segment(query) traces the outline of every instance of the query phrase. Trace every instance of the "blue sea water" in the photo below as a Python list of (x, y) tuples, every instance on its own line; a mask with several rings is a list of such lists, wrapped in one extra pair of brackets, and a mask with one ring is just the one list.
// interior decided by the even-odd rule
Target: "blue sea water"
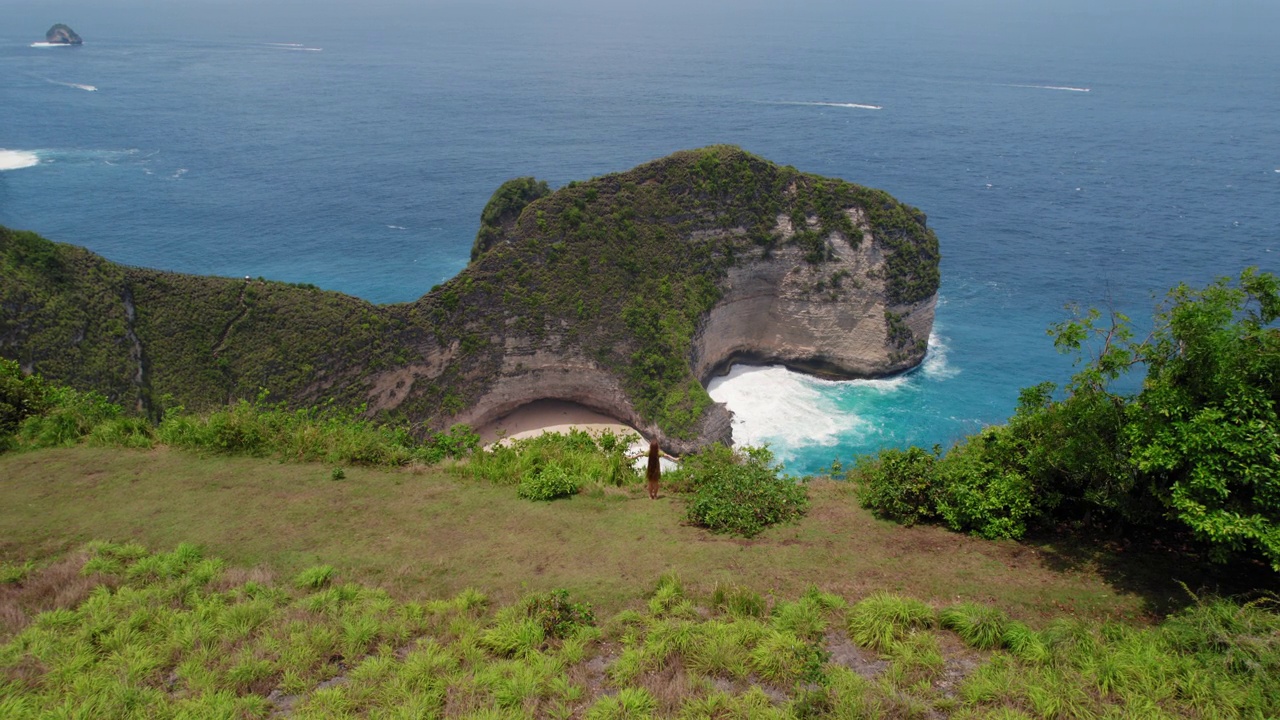
[[(86, 246), (118, 262), (189, 272), (309, 282), (381, 303), (411, 300), (464, 268), (483, 204), (501, 181), (530, 173), (555, 185), (623, 169), (681, 148), (731, 142), (780, 163), (881, 188), (926, 211), (941, 241), (943, 282), (929, 360), (903, 378), (834, 384), (772, 368), (739, 368), (711, 389), (736, 412), (735, 440), (770, 444), (797, 474), (888, 445), (943, 444), (1009, 416), (1021, 387), (1070, 376), (1070, 359), (1056, 355), (1044, 331), (1071, 303), (1110, 306), (1143, 320), (1166, 288), (1183, 281), (1197, 285), (1252, 265), (1276, 272), (1280, 231), (1280, 10), (1273, 2), (1141, 2), (1019, 3), (1010, 1), (861, 3), (702, 2), (629, 4), (570, 2), (324, 4), (290, 2), (92, 3), (0, 2), (0, 223)], [(67, 22), (87, 40), (80, 48), (31, 47), (52, 22)]]

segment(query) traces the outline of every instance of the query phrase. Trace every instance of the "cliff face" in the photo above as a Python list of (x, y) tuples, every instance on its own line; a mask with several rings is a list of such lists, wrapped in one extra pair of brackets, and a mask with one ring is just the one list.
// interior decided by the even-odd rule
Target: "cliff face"
[(487, 209), (469, 268), (412, 304), (377, 307), (343, 295), (279, 283), (195, 277), (115, 266), (89, 253), (20, 233), (0, 232), (0, 265), (19, 269), (0, 291), (0, 353), (55, 379), (108, 390), (118, 400), (156, 414), (167, 401), (196, 409), (271, 390), (271, 398), (301, 405), (330, 401), (346, 406), (366, 405), (371, 416), (406, 421), (423, 430), (459, 423), (483, 425), (537, 399), (570, 400), (632, 424), (677, 452), (729, 437), (730, 413), (706, 395), (704, 382), (734, 361), (782, 363), (799, 370), (837, 378), (871, 377), (907, 370), (922, 360), (932, 323), (937, 281), (937, 243), (920, 213), (879, 191), (782, 168), (735, 148), (716, 147), (676, 154), (628, 171), (568, 186), (550, 194), (531, 178), (503, 185)]

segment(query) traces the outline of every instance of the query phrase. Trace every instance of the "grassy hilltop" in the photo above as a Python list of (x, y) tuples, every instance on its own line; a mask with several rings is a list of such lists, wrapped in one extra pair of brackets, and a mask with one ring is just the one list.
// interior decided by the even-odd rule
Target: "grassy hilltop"
[[(710, 401), (689, 367), (690, 342), (697, 324), (716, 300), (729, 267), (773, 253), (783, 243), (804, 248), (818, 278), (830, 253), (830, 232), (859, 238), (841, 207), (860, 207), (888, 258), (887, 290), (895, 301), (910, 302), (933, 295), (938, 285), (936, 237), (923, 226), (923, 215), (878, 191), (781, 167), (730, 146), (678, 153), (629, 171), (567, 186), (551, 194), (534, 182), (501, 188), (483, 214), (473, 263), (455, 278), (408, 304), (377, 306), (337, 293), (261, 279), (212, 278), (121, 266), (77, 247), (50, 242), (30, 233), (0, 227), (0, 266), (7, 280), (0, 289), (0, 354), (52, 380), (99, 391), (154, 418), (175, 405), (204, 410), (268, 390), (271, 398), (302, 406), (330, 403), (350, 409), (368, 404), (370, 415), (440, 428), (483, 395), (502, 373), (506, 341), (516, 337), (589, 357), (618, 379), (640, 417), (674, 436), (690, 437)], [(778, 216), (792, 217), (800, 231), (786, 241), (773, 230)]]

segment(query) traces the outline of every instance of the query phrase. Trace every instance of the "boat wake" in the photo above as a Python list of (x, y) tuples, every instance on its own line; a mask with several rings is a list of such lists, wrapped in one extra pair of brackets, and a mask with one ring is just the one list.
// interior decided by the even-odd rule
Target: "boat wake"
[(98, 88), (92, 85), (66, 82), (59, 81), (47, 78), (42, 78), (45, 82), (56, 85), (78, 89), (90, 92), (97, 92)]
[(287, 51), (321, 52), (324, 48), (311, 47), (298, 43), (265, 43), (264, 46), (268, 48)]
[(786, 101), (779, 101), (771, 104), (799, 106), (833, 107), (838, 108), (870, 110), (882, 110), (884, 106), (856, 103), (820, 102)]
[(1021, 84), (1006, 84), (1007, 87), (1061, 91), (1088, 93), (1092, 89), (1085, 87), (1061, 86), (1036, 85)]

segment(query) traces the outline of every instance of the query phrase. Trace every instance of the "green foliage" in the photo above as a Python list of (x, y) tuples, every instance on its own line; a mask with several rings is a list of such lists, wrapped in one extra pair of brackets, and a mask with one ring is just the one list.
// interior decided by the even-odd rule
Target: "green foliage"
[(559, 589), (549, 592), (530, 595), (523, 600), (521, 605), (528, 617), (540, 624), (546, 637), (565, 639), (580, 629), (594, 625), (595, 619), (590, 603), (570, 602), (568, 590)]
[(547, 433), (528, 438), (500, 443), (485, 451), (473, 453), (466, 462), (451, 467), (456, 474), (502, 485), (515, 485), (520, 496), (532, 499), (549, 499), (575, 493), (584, 486), (625, 486), (639, 482), (639, 477), (625, 454), (633, 435), (620, 436), (607, 431), (597, 436), (575, 429), (566, 434)]
[(721, 445), (714, 445), (699, 453), (684, 457), (679, 469), (667, 475), (669, 487), (687, 490), (687, 519), (714, 532), (753, 537), (774, 524), (797, 520), (808, 511), (808, 487), (780, 474), (780, 467), (773, 464), (773, 455), (765, 448), (747, 448), (735, 451)]
[(937, 514), (934, 468), (938, 455), (913, 446), (905, 450), (890, 448), (883, 450), (876, 456), (868, 455), (859, 458), (851, 474), (860, 481), (857, 488), (859, 500), (862, 506), (875, 512), (877, 516), (911, 526), (921, 521), (933, 519)]
[(517, 488), (517, 495), (523, 498), (536, 501), (547, 501), (576, 494), (579, 490), (579, 484), (575, 478), (571, 477), (565, 469), (558, 464), (553, 462), (543, 466), (520, 482)]
[(546, 181), (538, 181), (532, 177), (523, 177), (506, 181), (494, 192), (481, 214), (480, 227), (471, 252), (471, 260), (475, 261), (482, 254), (502, 239), (503, 233), (511, 227), (530, 203), (552, 193)]
[(332, 469), (330, 475), (330, 479), (334, 481), (338, 481), (346, 479), (345, 471), (340, 467), (336, 467)]
[[(887, 517), (910, 522), (935, 516), (954, 529), (972, 531), (985, 537), (1020, 537), (1030, 524), (1108, 522), (1179, 531), (1199, 540), (1215, 560), (1248, 553), (1280, 569), (1280, 337), (1280, 278), (1248, 268), (1234, 281), (1224, 278), (1202, 289), (1177, 286), (1157, 313), (1150, 337), (1137, 341), (1127, 316), (1089, 311), (1050, 329), (1058, 349), (1087, 357), (1060, 399), (1054, 399), (1055, 386), (1046, 383), (1023, 391), (1017, 412), (1007, 425), (982, 431), (932, 463), (921, 450), (882, 452), (878, 459), (863, 460), (855, 471), (864, 504)], [(1111, 386), (1134, 366), (1147, 369), (1139, 393), (1117, 394)]]
[[(120, 421), (124, 415), (122, 409), (96, 392), (80, 392), (67, 387), (52, 387), (46, 391), (46, 407), (41, 414), (29, 416), (20, 426), (16, 438), (20, 447), (31, 448), (57, 447), (74, 445), (90, 434), (100, 425)], [(122, 431), (105, 429), (102, 434), (104, 439), (112, 437), (132, 438), (136, 433), (127, 430)], [(129, 446), (136, 446), (132, 441), (128, 441)]]
[(0, 443), (4, 443), (4, 438), (13, 434), (24, 420), (45, 410), (47, 403), (47, 388), (40, 376), (24, 374), (17, 362), (0, 358)]

